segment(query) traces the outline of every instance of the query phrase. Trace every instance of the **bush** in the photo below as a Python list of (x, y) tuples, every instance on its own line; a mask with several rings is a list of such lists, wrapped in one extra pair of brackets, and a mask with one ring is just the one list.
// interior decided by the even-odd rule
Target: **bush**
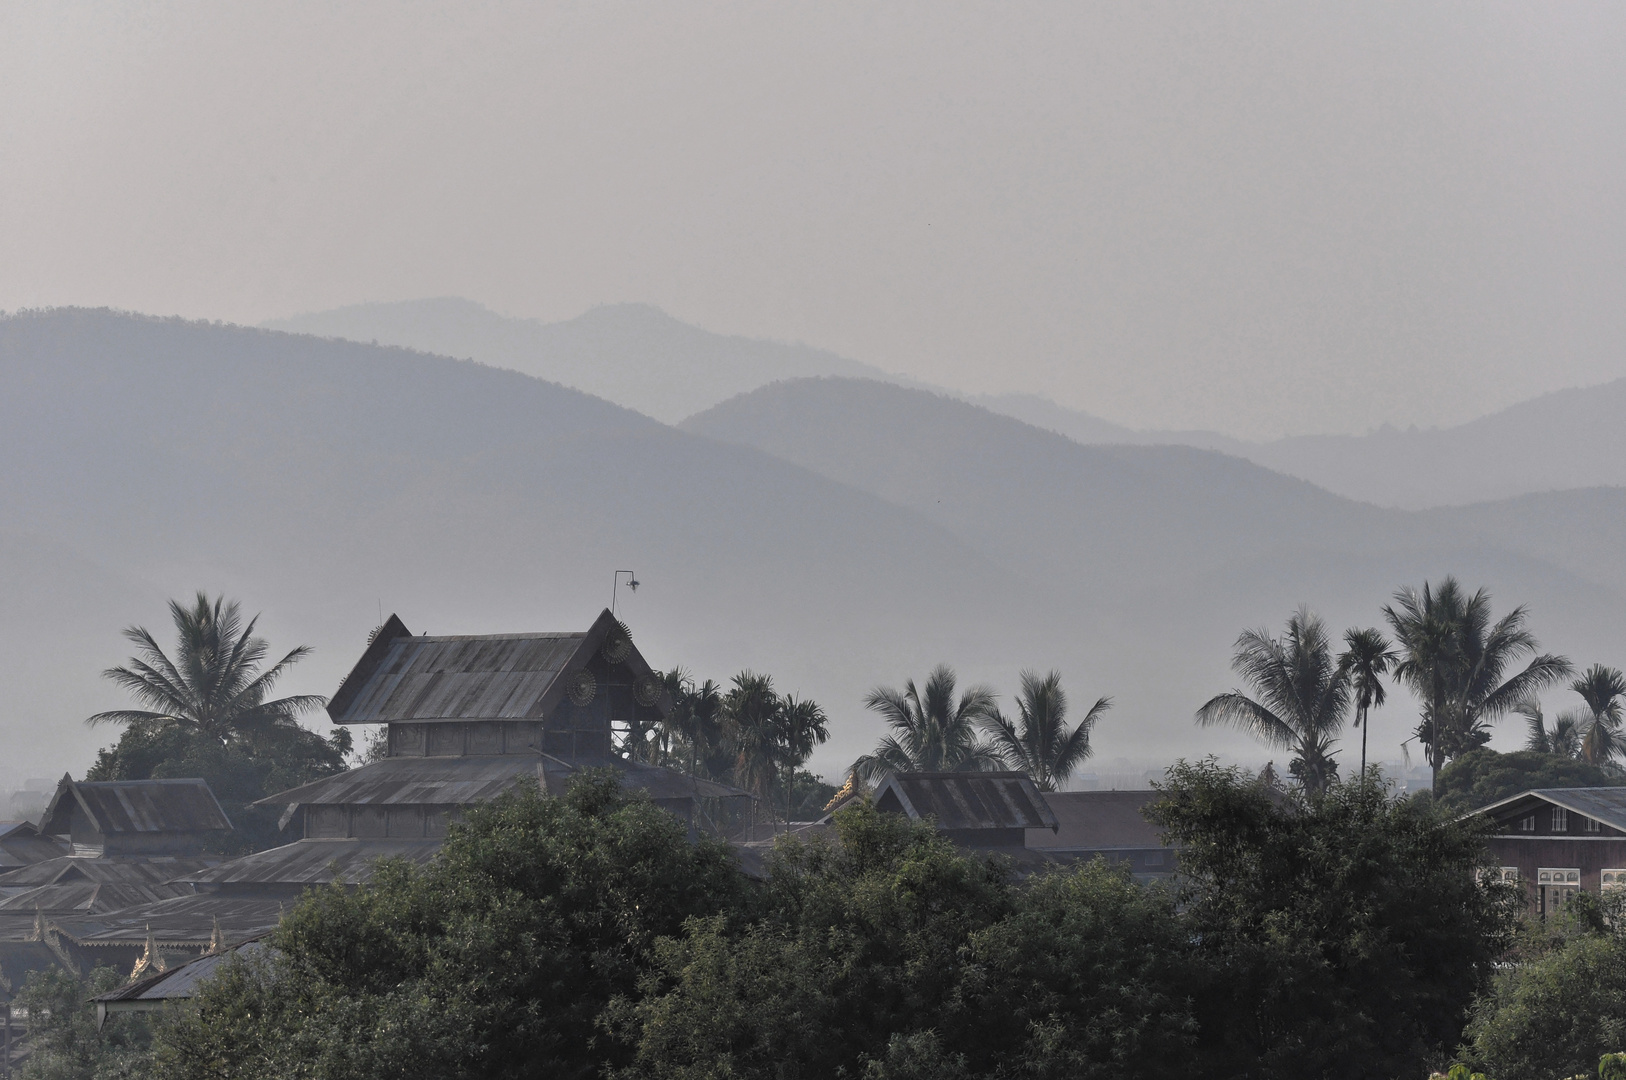
[(1480, 1001), (1466, 1030), (1465, 1059), (1497, 1080), (1534, 1080), (1592, 1072), (1595, 1062), (1600, 1077), (1622, 1068), (1614, 1052), (1626, 1043), (1626, 934), (1620, 932), (1619, 904), (1603, 904), (1590, 894), (1579, 893), (1556, 927), (1532, 926), (1527, 929), (1513, 958), (1517, 961), (1497, 976), (1489, 994)]

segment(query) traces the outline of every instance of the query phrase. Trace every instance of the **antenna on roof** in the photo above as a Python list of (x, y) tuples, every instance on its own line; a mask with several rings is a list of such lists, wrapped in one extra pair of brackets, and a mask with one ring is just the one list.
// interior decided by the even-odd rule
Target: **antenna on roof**
[(615, 613), (617, 594), (620, 583), (620, 578), (624, 573), (628, 578), (627, 586), (634, 594), (641, 583), (636, 578), (634, 570), (616, 570), (613, 575), (611, 613)]

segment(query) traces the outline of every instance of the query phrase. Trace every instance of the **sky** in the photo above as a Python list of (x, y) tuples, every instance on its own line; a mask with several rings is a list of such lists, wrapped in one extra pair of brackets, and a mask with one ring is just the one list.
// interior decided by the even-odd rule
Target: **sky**
[(0, 6), (0, 309), (85, 304), (248, 323), (351, 303), (459, 294), (506, 313), (557, 321), (603, 303), (643, 301), (712, 330), (804, 342), (969, 393), (1032, 392), (1133, 427), (1206, 428), (1250, 438), (1461, 422), (1546, 391), (1626, 377), (1626, 64), (1626, 5), (1573, 3), (888, 3), (298, 3), (63, 3)]

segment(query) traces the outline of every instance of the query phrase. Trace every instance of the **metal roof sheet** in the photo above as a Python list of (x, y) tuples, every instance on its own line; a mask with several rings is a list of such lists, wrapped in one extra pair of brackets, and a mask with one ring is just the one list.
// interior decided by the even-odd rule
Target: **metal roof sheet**
[(747, 794), (733, 787), (686, 776), (673, 770), (617, 759), (565, 761), (548, 755), (504, 755), (488, 756), (388, 758), (260, 800), (258, 805), (420, 805), (465, 806), (488, 801), (526, 778), (542, 784), (548, 793), (563, 793), (572, 775), (588, 767), (607, 766), (621, 770), (626, 787), (645, 791), (654, 799), (739, 797)]
[(190, 893), (87, 917), (53, 920), (53, 926), (83, 946), (143, 944), (149, 933), (161, 945), (205, 948), (213, 942), (216, 925), (227, 942), (257, 937), (273, 930), (291, 903), (278, 899), (230, 897)]
[(941, 830), (1008, 829), (1013, 828), (1058, 828), (1058, 823), (1043, 795), (1025, 774), (1012, 772), (952, 773), (937, 772), (896, 773), (877, 788), (874, 798), (878, 807), (891, 794), (897, 798), (905, 813), (914, 818), (933, 817)]
[(1532, 797), (1596, 820), (1626, 832), (1626, 787), (1597, 787), (1586, 788), (1531, 789), (1475, 810), (1471, 814), (1486, 814)]
[(0, 899), (0, 912), (92, 913), (111, 912), (137, 905), (179, 896), (190, 892), (190, 886), (128, 882), (105, 882), (75, 881), (42, 886)]
[(342, 839), (306, 839), (249, 855), (215, 867), (194, 872), (183, 880), (191, 883), (220, 885), (321, 884), (336, 880), (346, 884), (361, 884), (371, 879), (374, 862), (381, 858), (403, 858), (421, 865), (428, 862), (439, 849), (440, 840)]
[(251, 957), (268, 948), (263, 941), (253, 940), (217, 953), (212, 953), (93, 998), (93, 1002), (100, 1004), (115, 1004), (158, 1003), (192, 997), (200, 983), (212, 975), (219, 966), (235, 956)]
[(77, 782), (65, 775), (41, 819), (40, 832), (63, 836), (70, 831), (71, 808), (77, 804), (97, 831), (105, 835), (180, 832), (188, 833), (229, 831), (233, 828), (205, 780), (198, 778), (121, 781)]
[(1058, 821), (1057, 830), (1035, 830), (1029, 833), (1027, 844), (1031, 848), (1106, 850), (1114, 848), (1153, 848), (1162, 846), (1160, 830), (1142, 815), (1143, 808), (1160, 799), (1161, 794), (1153, 790), (1122, 791), (1047, 792), (1044, 798)]
[[(397, 616), (391, 615), (332, 698), (327, 711), (335, 724), (383, 723), (392, 721), (540, 719), (564, 691), (560, 676), (585, 666), (610, 632), (620, 625), (606, 609), (587, 631), (464, 636), (413, 636)], [(634, 645), (625, 660), (636, 677), (651, 671)], [(662, 712), (670, 710), (670, 702), (662, 693)]]
[(98, 857), (61, 856), (0, 874), (0, 888), (30, 888), (45, 885), (79, 882), (160, 885), (225, 861), (224, 856), (194, 856)]

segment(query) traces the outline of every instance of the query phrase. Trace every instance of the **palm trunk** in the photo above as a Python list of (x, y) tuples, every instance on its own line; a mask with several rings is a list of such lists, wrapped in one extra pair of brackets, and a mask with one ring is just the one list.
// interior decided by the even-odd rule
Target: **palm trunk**
[(1364, 786), (1365, 776), (1367, 766), (1367, 740), (1369, 711), (1364, 707), (1361, 711), (1362, 740), (1360, 780)]

